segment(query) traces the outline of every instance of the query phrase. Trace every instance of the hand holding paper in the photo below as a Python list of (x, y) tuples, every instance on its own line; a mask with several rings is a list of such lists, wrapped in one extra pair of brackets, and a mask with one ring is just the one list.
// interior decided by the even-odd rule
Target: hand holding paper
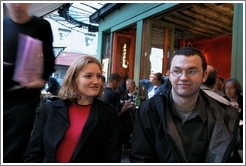
[(19, 37), (18, 53), (17, 54), (16, 65), (14, 74), (13, 79), (14, 81), (18, 82), (23, 85), (26, 84), (30, 83), (36, 80), (40, 80), (43, 73), (43, 50), (42, 41), (38, 40), (26, 35), (20, 34)]

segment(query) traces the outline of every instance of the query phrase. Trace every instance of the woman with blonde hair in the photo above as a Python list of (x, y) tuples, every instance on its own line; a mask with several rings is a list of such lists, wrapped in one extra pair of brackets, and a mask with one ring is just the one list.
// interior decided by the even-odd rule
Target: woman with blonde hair
[(121, 138), (120, 140), (121, 128), (120, 122), (115, 108), (109, 104), (98, 99), (102, 84), (102, 68), (100, 63), (94, 56), (82, 56), (71, 64), (63, 80), (58, 96), (60, 100), (49, 102), (43, 107), (32, 134), (25, 155), (25, 162), (31, 162), (68, 163), (115, 163), (120, 162), (121, 158)]

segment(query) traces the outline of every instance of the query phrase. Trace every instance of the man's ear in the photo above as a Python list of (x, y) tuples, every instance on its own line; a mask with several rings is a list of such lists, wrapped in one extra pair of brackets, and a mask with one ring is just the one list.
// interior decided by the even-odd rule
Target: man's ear
[(207, 70), (203, 72), (203, 84), (205, 82), (208, 76), (208, 74)]

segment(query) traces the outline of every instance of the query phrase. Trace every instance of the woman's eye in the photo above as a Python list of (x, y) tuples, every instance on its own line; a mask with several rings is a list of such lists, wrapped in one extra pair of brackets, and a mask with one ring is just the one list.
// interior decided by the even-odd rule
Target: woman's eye
[(84, 77), (89, 78), (91, 77), (91, 75), (87, 75)]

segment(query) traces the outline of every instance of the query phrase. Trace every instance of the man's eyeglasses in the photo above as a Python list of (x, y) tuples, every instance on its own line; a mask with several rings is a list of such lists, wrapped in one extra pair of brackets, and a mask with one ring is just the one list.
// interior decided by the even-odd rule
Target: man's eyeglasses
[(181, 77), (183, 74), (184, 73), (188, 76), (192, 76), (196, 75), (201, 74), (201, 72), (197, 70), (193, 70), (183, 71), (179, 70), (175, 70), (170, 72), (174, 77)]

